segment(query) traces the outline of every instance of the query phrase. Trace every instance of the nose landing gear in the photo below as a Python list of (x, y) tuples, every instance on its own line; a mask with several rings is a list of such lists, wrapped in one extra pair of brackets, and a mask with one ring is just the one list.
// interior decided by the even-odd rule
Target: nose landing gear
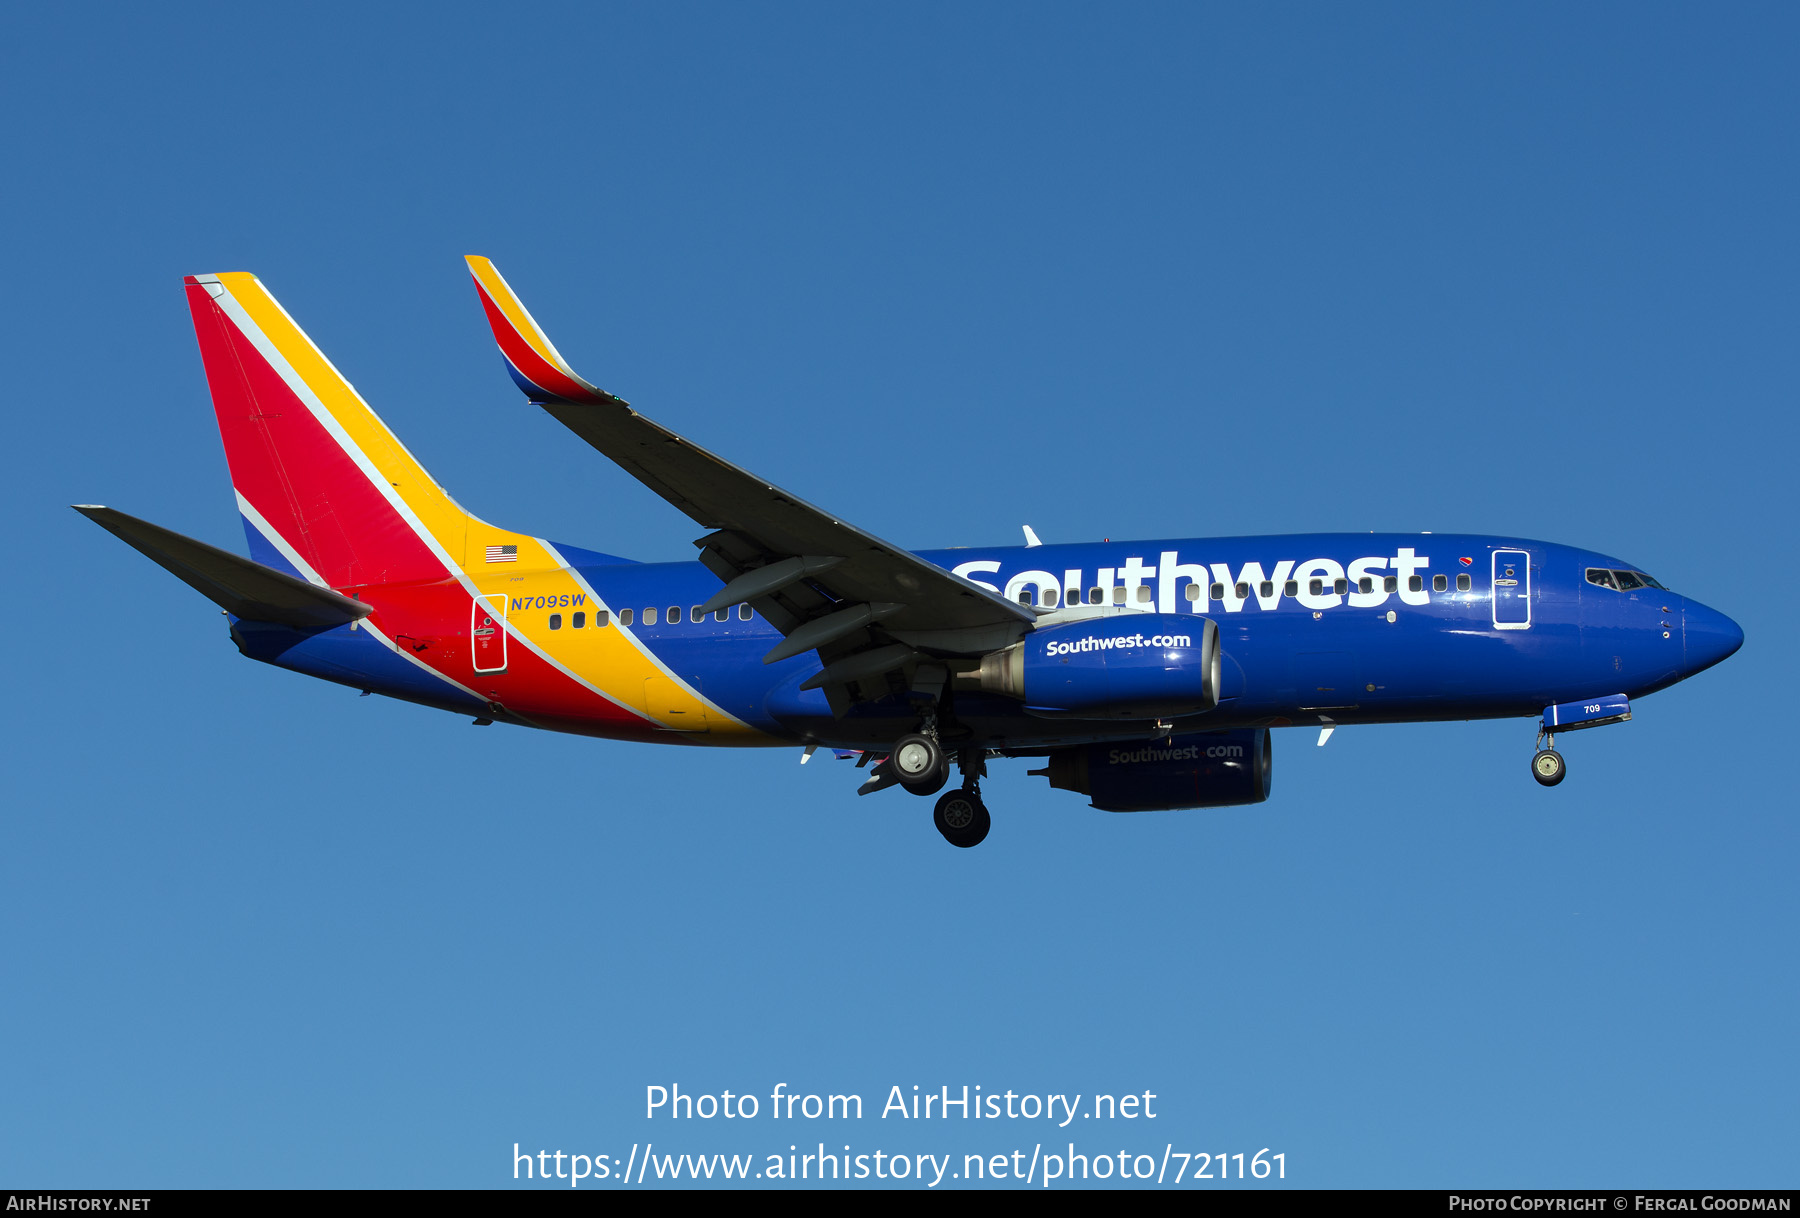
[(1531, 763), (1533, 777), (1541, 786), (1552, 787), (1560, 783), (1566, 775), (1566, 763), (1554, 746), (1554, 735), (1539, 730), (1537, 748)]

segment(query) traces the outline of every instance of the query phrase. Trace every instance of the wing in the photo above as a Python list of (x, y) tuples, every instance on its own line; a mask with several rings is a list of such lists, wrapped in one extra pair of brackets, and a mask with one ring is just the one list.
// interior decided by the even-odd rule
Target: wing
[(575, 374), (487, 258), (467, 259), (491, 327), (513, 377), (527, 397), (710, 532), (696, 541), (703, 562), (725, 585), (702, 609), (708, 612), (747, 601), (786, 637), (763, 658), (766, 664), (815, 649), (826, 667), (807, 685), (823, 688), (839, 715), (856, 697), (879, 697), (903, 682), (929, 687), (942, 680), (936, 658), (977, 655), (1010, 645), (1033, 627), (1035, 613), (864, 531), (693, 444)]

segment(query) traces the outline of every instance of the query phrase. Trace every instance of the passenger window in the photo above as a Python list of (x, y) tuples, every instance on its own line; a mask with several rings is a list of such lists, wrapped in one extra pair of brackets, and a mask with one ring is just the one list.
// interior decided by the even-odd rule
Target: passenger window
[(1437, 592), (1446, 592), (1448, 589), (1448, 579), (1446, 575), (1439, 574), (1433, 576), (1433, 590)]
[(669, 624), (678, 624), (681, 620), (681, 612), (679, 606), (669, 606), (667, 610), (666, 621)]
[(552, 630), (560, 630), (562, 626), (562, 616), (559, 612), (549, 615), (549, 628)]
[(621, 626), (629, 626), (633, 624), (635, 614), (633, 609), (628, 608), (620, 611), (619, 617)]
[(1189, 582), (1184, 589), (1186, 599), (1190, 602), (1195, 603), (1199, 602), (1201, 591), (1200, 584)]
[(1461, 592), (1466, 592), (1470, 590), (1472, 586), (1471, 575), (1464, 573), (1460, 573), (1457, 577), (1457, 590)]
[(1216, 600), (1224, 599), (1224, 584), (1216, 582), (1210, 586), (1211, 599)]
[(1323, 579), (1315, 578), (1309, 581), (1309, 595), (1316, 597), (1323, 595)]
[(1263, 598), (1268, 598), (1274, 596), (1274, 587), (1272, 581), (1261, 581), (1259, 588), (1259, 595)]
[(1122, 586), (1114, 586), (1112, 589), (1112, 603), (1116, 605), (1122, 605), (1126, 603), (1126, 589)]
[(1298, 596), (1298, 581), (1289, 579), (1284, 583), (1284, 595), (1291, 598)]
[(696, 604), (691, 606), (689, 612), (689, 619), (691, 623), (698, 623), (703, 620), (703, 615), (701, 612), (700, 606)]
[(1030, 605), (1033, 599), (1031, 590), (1028, 587), (1020, 591), (1017, 598), (1019, 603), (1025, 605)]
[(610, 614), (608, 610), (597, 610), (594, 615), (594, 624), (596, 628), (604, 628), (608, 626)]
[(753, 611), (751, 607), (748, 603), (743, 603), (738, 606), (738, 618), (742, 621), (751, 621), (753, 616)]
[(574, 629), (584, 629), (586, 625), (586, 616), (585, 612), (577, 612), (572, 616), (571, 627)]
[(1139, 585), (1136, 591), (1136, 600), (1140, 603), (1149, 603), (1152, 598), (1151, 589), (1146, 585)]
[(1059, 599), (1059, 589), (1049, 588), (1042, 591), (1040, 603), (1042, 607), (1051, 608), (1057, 607)]
[(1384, 578), (1384, 591), (1388, 593), (1395, 593), (1398, 589), (1398, 577), (1390, 575)]
[(1088, 590), (1087, 600), (1089, 604), (1097, 605), (1102, 603), (1103, 597), (1102, 589), (1098, 587), (1093, 587)]
[(1236, 598), (1240, 600), (1247, 599), (1250, 594), (1250, 587), (1248, 583), (1240, 582), (1234, 585), (1234, 590)]
[(1359, 579), (1358, 584), (1358, 591), (1363, 594), (1370, 594), (1373, 590), (1373, 581), (1371, 577), (1366, 576)]
[(1334, 581), (1334, 592), (1339, 595), (1346, 594), (1348, 587), (1348, 581), (1344, 578), (1339, 578)]
[(654, 607), (649, 607), (644, 610), (643, 617), (643, 623), (646, 625), (653, 625), (658, 623), (658, 610)]
[(728, 621), (729, 613), (729, 609), (720, 609), (713, 612), (713, 621), (722, 623)]
[(1422, 576), (1418, 575), (1413, 575), (1409, 577), (1408, 584), (1409, 591), (1417, 592), (1423, 590), (1424, 585)]

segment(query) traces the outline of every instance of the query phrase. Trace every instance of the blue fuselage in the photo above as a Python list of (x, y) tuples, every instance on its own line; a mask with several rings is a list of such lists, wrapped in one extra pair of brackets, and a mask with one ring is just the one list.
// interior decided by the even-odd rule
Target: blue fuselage
[[(1215, 710), (1183, 720), (1181, 730), (1292, 724), (1398, 722), (1537, 715), (1547, 706), (1607, 694), (1642, 697), (1717, 663), (1737, 649), (1743, 636), (1731, 619), (1681, 595), (1622, 576), (1596, 583), (1589, 572), (1635, 572), (1631, 565), (1607, 556), (1545, 542), (1462, 535), (1324, 534), (923, 551), (922, 557), (1015, 598), (1068, 613), (1132, 610), (1208, 616), (1219, 625), (1223, 656), (1221, 698)], [(851, 748), (891, 740), (916, 713), (902, 698), (863, 703), (837, 718), (821, 693), (798, 688), (821, 665), (813, 653), (765, 666), (760, 660), (780, 636), (758, 617), (743, 621), (734, 613), (693, 621), (690, 610), (718, 590), (720, 581), (698, 564), (586, 564), (581, 551), (562, 548), (613, 614), (632, 609), (631, 632), (676, 676), (721, 710), (782, 742), (801, 740)], [(1015, 699), (963, 689), (955, 693), (955, 715), (992, 748), (1026, 749), (1146, 734), (1147, 723), (1074, 722), (1033, 717)]]

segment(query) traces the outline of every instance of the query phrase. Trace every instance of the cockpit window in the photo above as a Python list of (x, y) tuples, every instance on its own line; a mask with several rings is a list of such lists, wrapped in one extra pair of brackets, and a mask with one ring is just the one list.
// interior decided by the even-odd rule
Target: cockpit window
[(1615, 590), (1626, 591), (1648, 588), (1666, 591), (1668, 590), (1656, 580), (1644, 573), (1625, 570), (1612, 570), (1589, 568), (1586, 572), (1587, 581), (1598, 586)]

